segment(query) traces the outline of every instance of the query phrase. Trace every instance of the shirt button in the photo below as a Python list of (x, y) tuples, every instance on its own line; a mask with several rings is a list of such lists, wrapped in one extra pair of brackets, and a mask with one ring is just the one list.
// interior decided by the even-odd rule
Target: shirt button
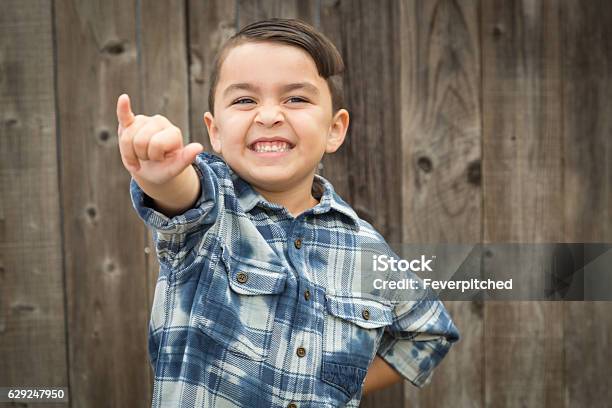
[(236, 275), (236, 279), (239, 283), (243, 283), (247, 282), (247, 274), (243, 272), (240, 272)]
[(304, 296), (305, 300), (309, 300), (310, 298), (310, 294), (309, 290), (307, 290), (304, 292)]
[(302, 245), (302, 240), (299, 238), (297, 238), (294, 242), (294, 244), (295, 248), (300, 249)]
[(288, 408), (297, 408), (297, 404), (296, 404), (292, 402), (288, 404), (287, 407)]
[(365, 309), (362, 311), (362, 315), (365, 320), (369, 320), (370, 316), (370, 314), (369, 310)]
[(300, 347), (297, 348), (296, 352), (299, 358), (300, 357), (304, 357), (306, 353), (306, 352), (305, 348), (300, 346)]

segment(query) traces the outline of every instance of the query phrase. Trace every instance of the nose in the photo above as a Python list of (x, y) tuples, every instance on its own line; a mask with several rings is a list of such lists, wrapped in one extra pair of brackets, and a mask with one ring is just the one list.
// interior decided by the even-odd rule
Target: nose
[(284, 121), (284, 116), (280, 108), (277, 104), (265, 104), (260, 106), (256, 115), (255, 120), (257, 124), (267, 127), (272, 127)]

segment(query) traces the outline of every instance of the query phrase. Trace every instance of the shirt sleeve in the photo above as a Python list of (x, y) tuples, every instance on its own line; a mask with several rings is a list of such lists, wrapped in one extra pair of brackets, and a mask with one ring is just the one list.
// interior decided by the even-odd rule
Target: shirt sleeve
[(192, 165), (196, 171), (201, 185), (201, 193), (194, 206), (183, 213), (172, 217), (168, 217), (155, 209), (153, 205), (153, 200), (144, 192), (132, 177), (130, 184), (130, 193), (133, 206), (138, 216), (152, 232), (159, 261), (162, 265), (172, 269), (177, 269), (181, 264), (184, 268), (188, 256), (193, 256), (192, 250), (199, 241), (201, 236), (216, 220), (218, 213), (218, 200), (219, 184), (218, 177), (207, 163), (204, 154), (199, 154)]
[(459, 333), (443, 304), (431, 295), (417, 302), (405, 302), (397, 304), (394, 309), (394, 322), (385, 328), (377, 353), (405, 378), (418, 387), (422, 387), (430, 382), (434, 368), (438, 365), (448, 352), (452, 344), (459, 340)]

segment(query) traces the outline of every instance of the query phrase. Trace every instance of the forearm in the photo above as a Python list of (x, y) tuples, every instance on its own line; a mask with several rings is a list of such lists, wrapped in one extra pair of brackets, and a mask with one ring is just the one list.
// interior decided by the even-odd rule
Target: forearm
[(193, 165), (188, 165), (184, 171), (168, 182), (163, 184), (155, 184), (149, 183), (134, 176), (135, 181), (146, 194), (153, 199), (155, 209), (167, 216), (170, 217), (180, 214), (193, 207), (201, 193), (200, 188), (201, 188), (199, 179)]
[(374, 360), (369, 367), (364, 383), (362, 396), (390, 386), (401, 381), (403, 377), (391, 366), (385, 361), (380, 356), (376, 355)]

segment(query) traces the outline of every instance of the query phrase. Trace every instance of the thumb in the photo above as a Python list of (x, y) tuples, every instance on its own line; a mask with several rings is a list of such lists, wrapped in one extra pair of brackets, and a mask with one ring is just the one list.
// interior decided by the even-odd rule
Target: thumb
[(190, 164), (194, 161), (196, 156), (204, 150), (204, 147), (199, 143), (190, 143), (183, 148), (181, 154), (181, 158), (186, 168), (186, 166)]
[(122, 128), (126, 128), (130, 126), (133, 122), (135, 117), (131, 109), (131, 105), (129, 96), (127, 94), (123, 94), (119, 96), (117, 103), (117, 116), (119, 123)]

